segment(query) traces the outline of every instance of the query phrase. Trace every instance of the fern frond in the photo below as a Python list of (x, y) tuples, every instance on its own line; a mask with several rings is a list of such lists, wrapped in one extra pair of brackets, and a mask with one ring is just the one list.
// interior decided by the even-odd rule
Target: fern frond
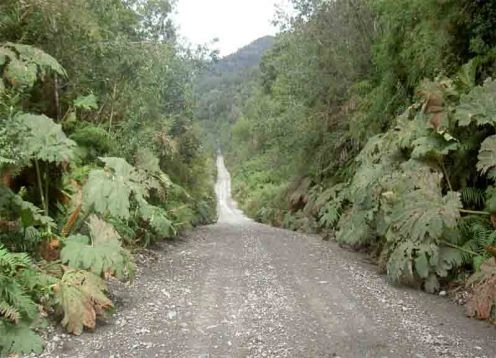
[(10, 321), (14, 323), (18, 323), (19, 322), (21, 318), (21, 314), (17, 308), (10, 304), (5, 301), (0, 301), (0, 318), (3, 317)]
[(464, 202), (464, 207), (482, 207), (484, 206), (485, 198), (484, 191), (478, 188), (474, 187), (466, 187), (461, 190), (461, 197), (463, 204)]
[(334, 200), (327, 203), (320, 211), (319, 216), (320, 216), (319, 221), (319, 225), (325, 228), (334, 228), (341, 216), (342, 201), (338, 198)]
[(23, 317), (28, 319), (33, 320), (38, 316), (39, 312), (37, 305), (34, 302), (31, 297), (29, 297), (23, 288), (18, 282), (14, 280), (10, 280), (6, 285), (5, 283), (1, 293), (4, 300), (9, 304), (13, 306), (21, 313)]

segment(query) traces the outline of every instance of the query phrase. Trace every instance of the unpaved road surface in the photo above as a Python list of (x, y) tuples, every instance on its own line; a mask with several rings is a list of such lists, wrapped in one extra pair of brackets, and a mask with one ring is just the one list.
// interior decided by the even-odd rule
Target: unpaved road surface
[(222, 159), (218, 158), (219, 178), (217, 186), (220, 216), (219, 224), (197, 229), (182, 239), (162, 246), (147, 255), (138, 256), (140, 267), (136, 281), (129, 287), (111, 284), (119, 310), (93, 333), (71, 338), (59, 335), (52, 337), (44, 357), (54, 357), (234, 357), (496, 357), (496, 332), (494, 327), (464, 317), (462, 308), (450, 303), (448, 299), (390, 286), (362, 256), (341, 249), (314, 236), (303, 235), (258, 224), (246, 219), (234, 206), (230, 197), (230, 180)]

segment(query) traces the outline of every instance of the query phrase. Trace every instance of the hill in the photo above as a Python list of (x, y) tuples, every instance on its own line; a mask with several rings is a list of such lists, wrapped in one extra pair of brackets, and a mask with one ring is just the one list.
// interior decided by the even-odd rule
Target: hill
[(195, 86), (195, 98), (196, 102), (195, 117), (202, 122), (202, 125), (210, 139), (206, 140), (212, 145), (217, 146), (219, 137), (226, 133), (222, 128), (226, 128), (233, 123), (241, 109), (242, 104), (250, 95), (259, 77), (260, 71), (259, 65), (265, 53), (272, 48), (275, 38), (271, 36), (265, 36), (254, 41), (236, 52), (221, 59), (208, 68), (197, 80)]

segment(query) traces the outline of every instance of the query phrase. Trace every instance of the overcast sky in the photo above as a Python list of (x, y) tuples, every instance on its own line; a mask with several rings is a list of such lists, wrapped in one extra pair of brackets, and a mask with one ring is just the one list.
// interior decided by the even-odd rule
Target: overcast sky
[(272, 35), (276, 33), (276, 29), (271, 23), (275, 14), (275, 6), (283, 4), (288, 0), (178, 0), (175, 21), (179, 28), (179, 34), (193, 45), (210, 43), (215, 37), (220, 40), (213, 48), (218, 48), (223, 56), (232, 53), (260, 37), (267, 35)]

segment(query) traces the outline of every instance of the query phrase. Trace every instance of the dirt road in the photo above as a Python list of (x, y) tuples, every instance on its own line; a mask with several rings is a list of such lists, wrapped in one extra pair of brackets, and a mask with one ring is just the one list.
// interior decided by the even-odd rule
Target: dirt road
[(243, 357), (496, 357), (496, 332), (494, 327), (464, 317), (462, 308), (451, 303), (445, 298), (392, 287), (363, 256), (349, 252), (313, 236), (303, 235), (258, 224), (243, 217), (231, 200), (229, 176), (220, 157), (218, 161), (219, 172), (217, 187), (220, 219), (218, 224), (197, 229), (173, 244), (164, 244), (151, 255), (138, 256), (140, 267), (135, 283), (130, 288), (112, 284), (119, 311), (94, 333), (72, 338), (59, 335), (51, 339), (45, 356), (58, 357)]

